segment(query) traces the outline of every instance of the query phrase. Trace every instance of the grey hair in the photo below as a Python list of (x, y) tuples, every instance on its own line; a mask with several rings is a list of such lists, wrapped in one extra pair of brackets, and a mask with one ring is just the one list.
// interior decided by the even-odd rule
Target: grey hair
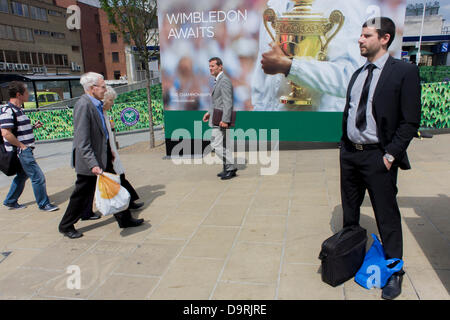
[(106, 91), (104, 95), (104, 99), (102, 100), (110, 99), (115, 100), (117, 98), (117, 94), (116, 92), (111, 86), (107, 85), (106, 87)]
[(88, 91), (92, 86), (96, 85), (97, 81), (101, 79), (102, 81), (104, 78), (101, 74), (93, 72), (88, 72), (84, 74), (83, 74), (80, 79), (80, 83), (83, 87), (85, 91)]

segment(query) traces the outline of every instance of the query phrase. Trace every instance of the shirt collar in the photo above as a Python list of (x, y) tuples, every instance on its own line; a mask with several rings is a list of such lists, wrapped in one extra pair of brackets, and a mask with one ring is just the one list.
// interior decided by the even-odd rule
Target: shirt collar
[(103, 102), (88, 94), (89, 98), (90, 98), (94, 105), (94, 106), (98, 108), (103, 106)]
[(379, 58), (374, 62), (365, 61), (367, 62), (365, 64), (363, 70), (367, 70), (366, 69), (369, 64), (371, 64), (375, 65), (378, 69), (382, 70), (389, 57), (389, 53), (387, 51), (384, 55)]
[(215, 79), (216, 82), (223, 73), (223, 71), (221, 71), (217, 76)]
[(18, 106), (17, 106), (14, 104), (8, 101), (8, 106), (12, 108), (14, 108), (18, 110), (22, 109)]

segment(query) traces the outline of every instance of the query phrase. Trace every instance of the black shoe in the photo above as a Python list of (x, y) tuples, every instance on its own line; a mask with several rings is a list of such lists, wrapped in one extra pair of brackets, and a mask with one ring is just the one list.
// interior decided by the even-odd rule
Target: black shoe
[(143, 205), (144, 207), (144, 203), (143, 202), (139, 202), (137, 203), (133, 201), (131, 203), (130, 201), (129, 208), (130, 209), (138, 209), (142, 207)]
[(114, 215), (119, 226), (121, 228), (135, 227), (141, 225), (144, 221), (144, 219), (134, 219), (131, 215), (131, 214), (128, 209), (127, 211), (122, 212), (115, 214)]
[(44, 206), (39, 208), (40, 210), (50, 212), (54, 211), (59, 210), (59, 207), (55, 205), (48, 203), (50, 204), (48, 204)]
[(236, 176), (236, 171), (238, 170), (230, 170), (232, 171), (227, 171), (225, 175), (221, 177), (221, 180), (226, 180), (231, 179)]
[(5, 206), (9, 208), (9, 210), (23, 209), (27, 207), (26, 205), (21, 205), (16, 202), (17, 203), (9, 204), (4, 204)]
[(64, 232), (60, 232), (65, 236), (71, 239), (74, 239), (79, 238), (83, 236), (83, 234), (78, 231), (74, 229), (72, 230), (71, 230)]
[(88, 217), (83, 217), (80, 219), (84, 221), (87, 220), (96, 220), (101, 218), (102, 216), (99, 214), (94, 214)]
[(140, 225), (144, 222), (144, 219), (137, 219), (131, 218), (131, 219), (124, 221), (118, 221), (119, 227), (121, 228), (136, 227)]
[(382, 297), (383, 299), (392, 300), (399, 296), (401, 293), (401, 289), (403, 276), (405, 272), (401, 269), (400, 271), (393, 274), (389, 279), (386, 285), (383, 287), (382, 292)]
[(217, 174), (217, 176), (221, 178), (222, 177), (226, 175), (227, 173), (224, 169), (223, 171)]

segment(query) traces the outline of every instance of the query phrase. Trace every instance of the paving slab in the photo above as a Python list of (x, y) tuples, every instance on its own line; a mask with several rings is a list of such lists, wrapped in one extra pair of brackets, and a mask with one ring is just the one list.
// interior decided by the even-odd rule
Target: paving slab
[[(49, 198), (60, 207), (59, 211), (48, 213), (37, 208), (29, 181), (19, 201), (28, 207), (17, 211), (0, 206), (0, 299), (38, 299), (47, 300), (70, 299), (211, 299), (282, 300), (286, 299), (349, 300), (381, 300), (381, 289), (366, 290), (351, 280), (334, 288), (321, 281), (319, 253), (322, 242), (342, 227), (342, 211), (339, 180), (339, 152), (338, 148), (279, 151), (280, 168), (277, 174), (269, 176), (260, 175), (261, 165), (247, 163), (233, 180), (223, 181), (215, 176), (223, 168), (219, 165), (195, 164), (178, 164), (164, 158), (165, 148), (161, 142), (151, 151), (141, 137), (133, 144), (130, 134), (126, 147), (119, 150), (127, 176), (145, 204), (141, 210), (132, 211), (134, 216), (145, 219), (145, 224), (136, 228), (120, 229), (113, 217), (107, 216), (95, 221), (80, 221), (76, 226), (85, 236), (75, 240), (64, 238), (56, 229), (66, 209), (75, 179), (75, 173), (69, 166), (68, 144), (60, 145), (61, 151), (52, 158), (59, 145), (46, 144), (37, 160), (44, 165)], [(412, 140), (409, 153), (412, 170), (398, 172), (398, 201), (402, 217), (405, 269), (402, 293), (398, 300), (450, 300), (450, 148), (450, 134), (439, 134), (430, 139)], [(361, 225), (370, 233), (378, 233), (370, 201), (366, 194), (361, 210)], [(75, 273), (67, 272), (78, 266), (80, 271), (81, 287), (75, 288), (69, 284)], [(5, 177), (0, 180), (0, 194), (4, 197), (8, 191), (10, 179)]]

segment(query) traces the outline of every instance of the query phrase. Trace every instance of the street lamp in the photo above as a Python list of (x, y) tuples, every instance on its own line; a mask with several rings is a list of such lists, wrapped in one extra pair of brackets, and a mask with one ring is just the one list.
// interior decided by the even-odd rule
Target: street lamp
[(424, 0), (423, 13), (422, 17), (421, 28), (419, 40), (419, 45), (417, 54), (416, 59), (416, 65), (419, 65), (420, 60), (421, 56), (421, 44), (423, 31), (424, 21), (425, 14), (426, 8), (426, 0)]

